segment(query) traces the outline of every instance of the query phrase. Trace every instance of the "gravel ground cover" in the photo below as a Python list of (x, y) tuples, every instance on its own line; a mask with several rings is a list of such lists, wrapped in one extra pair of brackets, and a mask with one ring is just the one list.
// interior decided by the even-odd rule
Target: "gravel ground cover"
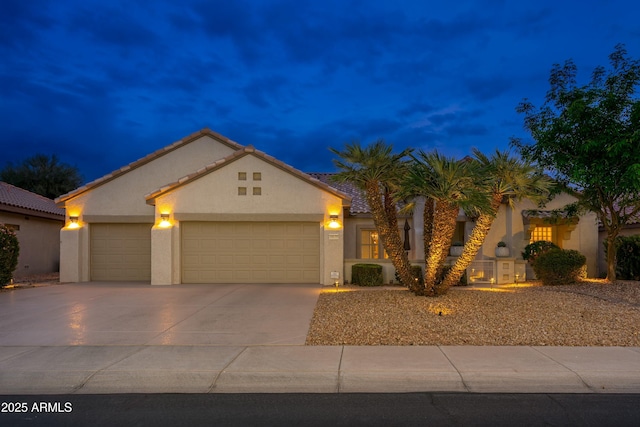
[(489, 288), (459, 287), (450, 289), (446, 295), (435, 298), (417, 297), (403, 288), (369, 288), (347, 287), (338, 290), (328, 289), (321, 293), (312, 319), (306, 342), (307, 345), (484, 345), (510, 346), (521, 345), (544, 346), (640, 346), (640, 282), (620, 281), (612, 284), (603, 281), (593, 280), (578, 285), (545, 287), (535, 282)]

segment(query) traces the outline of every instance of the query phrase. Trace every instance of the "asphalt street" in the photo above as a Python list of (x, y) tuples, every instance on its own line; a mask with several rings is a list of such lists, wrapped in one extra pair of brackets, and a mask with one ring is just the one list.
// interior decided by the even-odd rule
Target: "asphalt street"
[(492, 426), (640, 426), (640, 394), (499, 394), (445, 393), (363, 394), (121, 394), (99, 395), (1, 395), (0, 425), (11, 426), (197, 426), (201, 425), (220, 426)]

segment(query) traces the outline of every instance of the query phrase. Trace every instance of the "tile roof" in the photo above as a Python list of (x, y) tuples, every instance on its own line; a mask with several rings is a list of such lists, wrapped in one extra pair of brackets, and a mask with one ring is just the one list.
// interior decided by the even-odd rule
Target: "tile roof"
[(351, 202), (350, 213), (353, 215), (370, 213), (369, 207), (364, 192), (358, 188), (353, 184), (348, 182), (344, 183), (336, 183), (331, 180), (331, 177), (336, 173), (307, 173), (312, 177), (327, 185), (335, 188), (351, 197)]
[(71, 192), (57, 198), (55, 202), (59, 205), (70, 199), (91, 189), (114, 179), (126, 173), (131, 170), (148, 163), (155, 159), (195, 140), (205, 135), (209, 136), (236, 150), (243, 148), (243, 146), (207, 128), (201, 130), (183, 138), (148, 155), (123, 167), (91, 182)]
[(175, 182), (168, 184), (145, 196), (148, 204), (153, 204), (155, 199), (160, 196), (181, 186), (193, 181), (226, 165), (247, 155), (252, 154), (281, 169), (313, 185), (331, 193), (345, 200), (345, 205), (349, 205), (351, 198), (350, 194), (341, 190), (295, 168), (261, 151), (255, 149), (253, 146), (249, 145), (238, 150), (226, 157), (208, 165), (188, 175), (181, 178)]
[(54, 215), (63, 219), (65, 214), (64, 209), (58, 208), (54, 201), (45, 197), (17, 187), (7, 183), (0, 181), (0, 206), (4, 205), (11, 207), (25, 209), (31, 211)]

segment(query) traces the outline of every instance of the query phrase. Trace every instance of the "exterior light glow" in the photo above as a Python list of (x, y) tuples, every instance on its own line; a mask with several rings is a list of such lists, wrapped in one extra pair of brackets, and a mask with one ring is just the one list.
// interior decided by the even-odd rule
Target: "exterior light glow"
[(69, 221), (68, 228), (71, 229), (76, 229), (80, 227), (79, 222), (78, 224), (79, 218), (78, 216), (69, 216)]
[(168, 213), (161, 213), (160, 217), (161, 219), (160, 224), (159, 222), (159, 227), (166, 228), (171, 227), (171, 223), (169, 219), (170, 219), (170, 214)]
[(329, 228), (332, 229), (340, 229), (342, 226), (338, 218), (339, 218), (338, 215), (332, 214), (331, 216), (330, 214), (330, 219), (328, 225)]

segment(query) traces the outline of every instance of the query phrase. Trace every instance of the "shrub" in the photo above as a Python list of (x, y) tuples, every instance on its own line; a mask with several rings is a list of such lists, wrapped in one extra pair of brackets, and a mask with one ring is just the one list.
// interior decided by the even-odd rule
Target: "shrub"
[(3, 287), (10, 283), (18, 263), (19, 247), (19, 242), (14, 232), (4, 225), (0, 225), (0, 287)]
[(616, 274), (619, 279), (634, 280), (640, 280), (640, 235), (636, 235), (632, 236), (618, 236), (616, 239)]
[(530, 265), (533, 265), (536, 259), (542, 254), (552, 249), (560, 249), (558, 246), (551, 242), (547, 241), (536, 241), (525, 246), (522, 256), (524, 260), (528, 261)]
[(501, 241), (497, 243), (497, 247), (507, 247), (506, 243), (503, 241)]
[(354, 264), (352, 267), (352, 278), (351, 282), (360, 286), (381, 286), (383, 283), (382, 266), (377, 264)]
[[(424, 282), (423, 273), (422, 267), (419, 265), (411, 265), (412, 275), (413, 277), (418, 279), (418, 283), (422, 286)], [(402, 283), (400, 279), (400, 277), (397, 271), (395, 273), (395, 278), (398, 283)]]
[(573, 284), (586, 277), (586, 257), (575, 250), (565, 250), (557, 248), (549, 250), (539, 255), (533, 264), (533, 268), (537, 278), (541, 280), (544, 285), (560, 285)]

